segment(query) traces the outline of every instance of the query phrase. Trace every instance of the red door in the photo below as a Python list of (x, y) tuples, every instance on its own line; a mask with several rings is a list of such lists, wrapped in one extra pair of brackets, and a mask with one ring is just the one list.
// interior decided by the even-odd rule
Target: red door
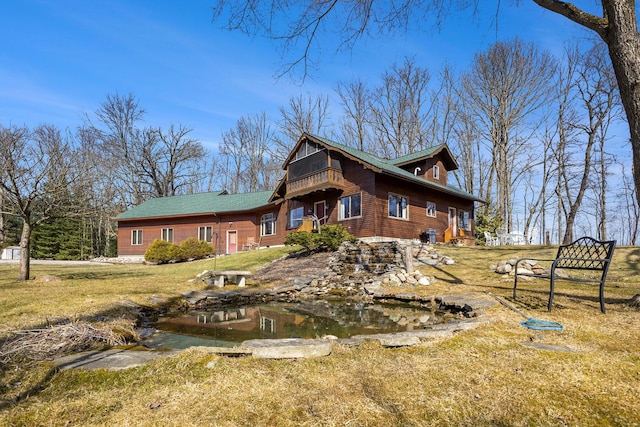
[(237, 231), (233, 230), (229, 230), (228, 232), (227, 230), (227, 252), (228, 254), (232, 254), (237, 252)]

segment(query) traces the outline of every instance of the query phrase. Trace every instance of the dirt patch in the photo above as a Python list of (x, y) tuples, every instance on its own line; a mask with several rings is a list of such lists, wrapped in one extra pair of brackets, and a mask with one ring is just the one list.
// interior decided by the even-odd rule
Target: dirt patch
[(289, 255), (273, 262), (257, 270), (252, 279), (262, 283), (269, 283), (278, 284), (290, 282), (296, 278), (305, 277), (319, 277), (324, 275), (327, 271), (332, 253), (328, 252), (318, 253), (305, 256), (297, 255)]

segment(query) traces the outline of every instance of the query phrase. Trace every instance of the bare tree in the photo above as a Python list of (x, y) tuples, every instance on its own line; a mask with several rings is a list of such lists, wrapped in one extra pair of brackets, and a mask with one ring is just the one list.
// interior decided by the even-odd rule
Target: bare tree
[(300, 136), (304, 132), (320, 136), (326, 136), (329, 117), (329, 97), (321, 95), (314, 97), (309, 94), (305, 96), (301, 95), (289, 98), (288, 108), (281, 107), (280, 112), (282, 118), (278, 125), (279, 133), (275, 135), (271, 153), (274, 160), (281, 164), (283, 163)]
[(20, 241), (21, 254), (19, 280), (28, 280), (30, 276), (30, 246), (33, 229), (44, 222), (57, 216), (73, 214), (74, 210), (69, 205), (69, 188), (85, 174), (82, 170), (83, 165), (79, 163), (72, 147), (62, 136), (58, 129), (49, 125), (41, 125), (31, 132), (25, 127), (0, 127), (0, 174), (3, 178), (0, 182), (6, 200), (13, 208), (22, 221), (22, 229)]
[(101, 149), (110, 156), (110, 161), (106, 163), (103, 172), (108, 175), (110, 180), (116, 183), (119, 190), (119, 195), (117, 203), (126, 209), (139, 204), (146, 200), (141, 169), (143, 151), (140, 146), (140, 132), (138, 125), (146, 111), (139, 106), (139, 102), (131, 92), (125, 96), (117, 94), (107, 95), (107, 99), (101, 105), (95, 113), (99, 123), (100, 127), (91, 124), (90, 118), (89, 123), (100, 137)]
[(145, 129), (141, 131), (141, 135), (137, 138), (141, 140), (142, 160), (140, 166), (142, 173), (143, 190), (151, 197), (163, 197), (186, 193), (192, 184), (199, 181), (204, 171), (195, 170), (191, 167), (205, 157), (205, 151), (201, 143), (197, 140), (189, 137), (191, 130), (181, 126), (170, 125), (169, 129), (165, 132), (161, 128), (155, 129)]
[[(225, 28), (251, 34), (261, 34), (276, 40), (286, 52), (296, 52), (293, 61), (285, 67), (284, 72), (292, 70), (300, 64), (305, 75), (312, 64), (311, 53), (316, 46), (316, 40), (324, 30), (340, 35), (338, 48), (351, 49), (362, 36), (383, 35), (396, 31), (407, 32), (411, 28), (419, 28), (427, 22), (437, 26), (444, 25), (444, 18), (461, 10), (471, 10), (476, 13), (479, 2), (475, 0), (462, 2), (455, 0), (434, 1), (426, 0), (406, 0), (389, 2), (369, 0), (346, 2), (335, 0), (320, 1), (312, 0), (303, 1), (283, 0), (264, 2), (257, 0), (218, 0), (213, 12), (214, 19), (225, 19)], [(632, 0), (598, 0), (602, 12), (600, 16), (586, 12), (570, 2), (555, 0), (532, 0), (539, 6), (556, 13), (597, 34), (606, 43), (629, 126), (633, 159), (633, 174), (637, 197), (640, 205), (640, 40), (637, 21), (636, 2)], [(330, 27), (326, 22), (334, 22)]]
[(428, 139), (432, 140), (432, 145), (447, 144), (451, 145), (455, 140), (453, 136), (455, 132), (455, 126), (461, 113), (461, 108), (457, 90), (457, 77), (449, 64), (444, 64), (439, 73), (439, 86), (431, 93), (430, 108), (430, 123), (427, 128), (428, 132)]
[(340, 125), (341, 135), (339, 138), (344, 144), (358, 149), (362, 151), (370, 150), (370, 126), (369, 128), (370, 116), (371, 93), (362, 80), (358, 79), (348, 84), (339, 84), (336, 91), (340, 98), (343, 108), (343, 118)]
[(227, 174), (231, 181), (226, 187), (230, 192), (253, 192), (273, 188), (279, 176), (280, 163), (273, 160), (269, 154), (270, 144), (273, 137), (273, 132), (270, 127), (265, 112), (252, 116), (243, 116), (238, 120), (235, 128), (223, 133), (223, 141), (220, 152), (227, 164)]
[[(492, 160), (488, 184), (490, 193), (495, 178), (495, 202), (508, 230), (512, 230), (513, 212), (513, 187), (524, 168), (530, 168), (532, 164), (529, 145), (530, 139), (538, 125), (533, 121), (538, 111), (550, 98), (550, 89), (549, 80), (555, 73), (554, 61), (548, 53), (539, 51), (530, 43), (524, 43), (517, 39), (509, 42), (497, 42), (486, 53), (476, 54), (470, 71), (462, 77), (461, 82), (464, 92), (465, 101), (473, 113), (484, 135)], [(519, 162), (523, 164), (518, 169)]]
[[(581, 154), (580, 159), (576, 166), (577, 170), (573, 176), (565, 160), (562, 170), (562, 182), (561, 186), (565, 216), (565, 231), (562, 241), (567, 244), (573, 240), (575, 219), (582, 204), (588, 185), (593, 166), (593, 158), (595, 149), (599, 140), (604, 144), (608, 127), (613, 118), (617, 97), (616, 83), (605, 64), (594, 56), (598, 48), (583, 55), (577, 69), (577, 77), (576, 88), (580, 102), (584, 111), (586, 122), (580, 121), (573, 122), (572, 126), (582, 132), (587, 139), (578, 149)], [(572, 181), (576, 181), (572, 189)]]
[(636, 245), (640, 230), (640, 210), (634, 193), (635, 189), (632, 180), (626, 172), (626, 168), (624, 164), (617, 164), (621, 171), (622, 186), (616, 194), (617, 206), (618, 211), (620, 211), (623, 225), (622, 229), (624, 233), (623, 238), (630, 245)]
[(413, 59), (406, 59), (401, 67), (395, 64), (382, 77), (382, 84), (374, 90), (371, 108), (371, 123), (376, 144), (375, 152), (382, 157), (395, 157), (411, 153), (431, 146), (433, 142), (428, 140), (426, 132), (428, 117), (428, 84), (430, 80), (430, 75), (427, 69), (417, 66)]

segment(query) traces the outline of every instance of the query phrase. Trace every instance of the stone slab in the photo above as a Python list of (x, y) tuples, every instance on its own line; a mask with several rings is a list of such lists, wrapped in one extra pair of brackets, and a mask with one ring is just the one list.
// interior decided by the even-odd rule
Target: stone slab
[(556, 352), (579, 353), (581, 352), (566, 346), (553, 345), (541, 343), (529, 342), (522, 342), (521, 346), (538, 350)]
[(441, 305), (467, 311), (472, 311), (490, 308), (499, 304), (496, 300), (486, 295), (477, 293), (465, 293), (461, 294), (456, 294), (437, 296), (435, 298)]
[(132, 368), (159, 359), (159, 358), (173, 356), (179, 353), (179, 351), (139, 351), (120, 349), (111, 349), (103, 351), (92, 351), (79, 353), (59, 358), (54, 360), (54, 364), (62, 370), (77, 368), (89, 370), (100, 369), (116, 370)]
[(252, 356), (258, 358), (276, 359), (289, 358), (305, 358), (327, 356), (332, 352), (333, 345), (331, 340), (290, 338), (288, 339), (256, 339), (244, 341), (242, 346), (252, 350)]

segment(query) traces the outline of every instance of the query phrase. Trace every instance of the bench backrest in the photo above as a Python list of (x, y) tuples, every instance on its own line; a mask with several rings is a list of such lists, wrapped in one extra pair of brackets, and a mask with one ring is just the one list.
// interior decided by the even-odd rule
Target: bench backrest
[(607, 241), (599, 241), (590, 237), (582, 237), (569, 244), (560, 246), (556, 258), (561, 260), (556, 263), (556, 267), (568, 269), (606, 270), (612, 258), (616, 242), (615, 240)]

